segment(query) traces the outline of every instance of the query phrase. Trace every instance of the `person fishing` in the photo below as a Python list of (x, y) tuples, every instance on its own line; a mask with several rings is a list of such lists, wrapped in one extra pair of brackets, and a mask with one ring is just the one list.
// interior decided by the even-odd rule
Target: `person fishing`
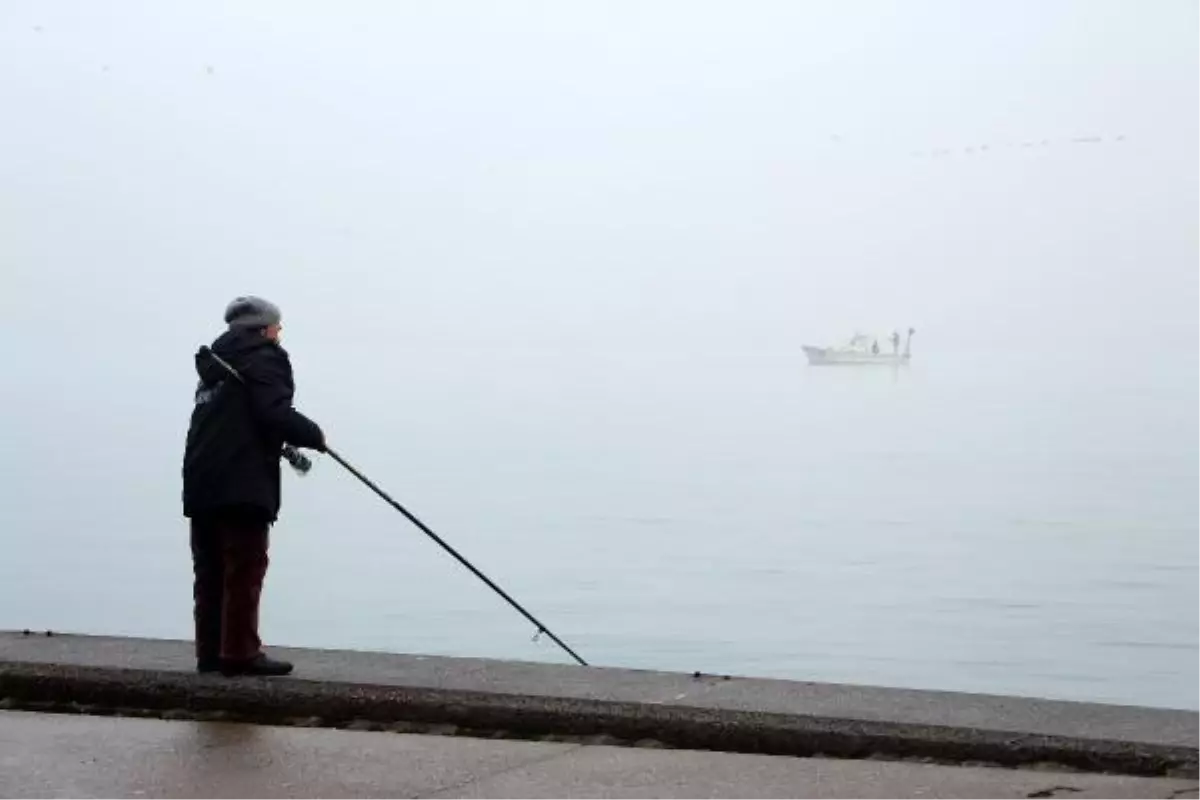
[(234, 675), (282, 676), (292, 672), (292, 664), (266, 656), (259, 634), (259, 605), (268, 563), (269, 531), (277, 519), (281, 503), (280, 457), (286, 445), (325, 452), (325, 435), (319, 426), (292, 406), (295, 388), (290, 357), (280, 344), (282, 314), (275, 304), (256, 296), (243, 296), (230, 302), (223, 317), (228, 327), (208, 348), (201, 347), (194, 357), (198, 379), (183, 458), (183, 513), (190, 521), (190, 540), (194, 572), (195, 655), (198, 672)]

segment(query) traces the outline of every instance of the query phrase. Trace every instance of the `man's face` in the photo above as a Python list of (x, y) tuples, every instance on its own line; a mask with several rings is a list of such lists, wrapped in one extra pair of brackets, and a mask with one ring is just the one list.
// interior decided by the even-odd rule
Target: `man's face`
[(268, 326), (264, 329), (264, 336), (270, 340), (277, 343), (280, 341), (281, 337), (282, 323)]

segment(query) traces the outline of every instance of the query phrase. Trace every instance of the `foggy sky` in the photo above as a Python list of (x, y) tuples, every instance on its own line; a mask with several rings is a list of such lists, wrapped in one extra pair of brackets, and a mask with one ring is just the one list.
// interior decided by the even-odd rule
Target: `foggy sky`
[(0, 247), (6, 351), (33, 325), (69, 359), (88, 359), (98, 336), (136, 361), (158, 361), (208, 338), (226, 300), (244, 291), (265, 294), (284, 307), (290, 342), (321, 363), (367, 332), (384, 348), (775, 349), (911, 324), (940, 346), (1037, 346), (1050, 336), (1079, 348), (1195, 339), (1197, 284), (1197, 14), (1194, 3), (1071, 2), (435, 3), (135, 3), (7, 2), (0, 11), (0, 90), (7, 112), (0, 133)]

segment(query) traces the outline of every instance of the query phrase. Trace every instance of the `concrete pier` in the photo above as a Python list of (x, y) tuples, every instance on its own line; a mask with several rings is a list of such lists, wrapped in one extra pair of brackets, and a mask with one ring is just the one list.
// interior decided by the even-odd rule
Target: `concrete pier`
[(820, 759), (469, 738), (220, 723), (0, 712), (0, 797), (461, 797), (465, 798), (660, 797), (780, 797), (981, 798), (1067, 797), (1196, 798), (1196, 782), (1188, 780), (855, 760)]
[(911, 690), (511, 662), (334, 651), (273, 649), (298, 664), (295, 677), (284, 679), (225, 678), (195, 675), (189, 642), (12, 633), (0, 633), (0, 698), (9, 709), (131, 714), (421, 733), (425, 732), (583, 744), (606, 743), (758, 754), (1072, 770), (1189, 779), (1197, 773), (1198, 716), (1196, 712)]

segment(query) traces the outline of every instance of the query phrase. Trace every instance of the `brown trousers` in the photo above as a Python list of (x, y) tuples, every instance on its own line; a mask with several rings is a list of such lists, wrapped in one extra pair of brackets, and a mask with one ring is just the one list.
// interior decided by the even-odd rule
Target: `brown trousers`
[(269, 523), (261, 516), (249, 511), (232, 509), (196, 517), (191, 522), (191, 544), (194, 572), (195, 657), (201, 662), (215, 663), (218, 658), (238, 661), (252, 659), (261, 653), (262, 644), (258, 633), (260, 597), (268, 563)]

